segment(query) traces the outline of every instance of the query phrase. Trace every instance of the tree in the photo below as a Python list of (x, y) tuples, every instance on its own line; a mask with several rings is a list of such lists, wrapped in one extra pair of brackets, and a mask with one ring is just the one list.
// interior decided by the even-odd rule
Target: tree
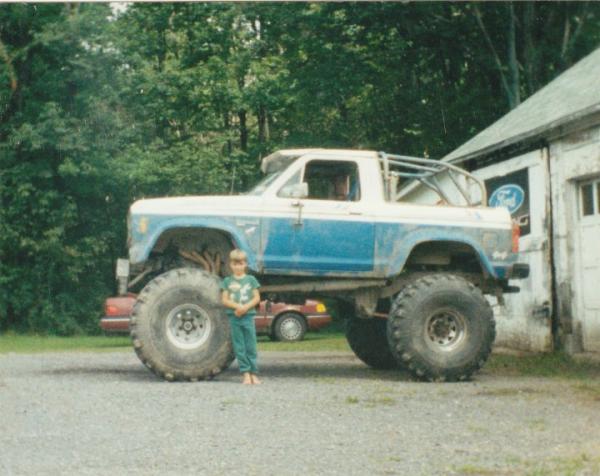
[(506, 113), (600, 44), (600, 5), (594, 2), (388, 3), (133, 3), (116, 16), (108, 4), (0, 4), (0, 328), (61, 333), (94, 332), (103, 299), (113, 291), (113, 261), (126, 253), (126, 214), (131, 201), (141, 197), (240, 192), (258, 176), (259, 158), (281, 147), (331, 146), (380, 150), (440, 158)]
[(112, 131), (120, 129), (118, 119), (112, 112), (115, 98), (107, 84), (114, 65), (100, 40), (108, 7), (103, 5), (4, 5), (0, 12), (0, 41), (12, 67), (11, 76), (16, 85), (3, 109), (3, 119), (0, 129), (0, 260), (1, 264), (0, 327), (63, 333), (93, 329), (88, 315), (98, 309), (100, 293), (108, 292), (106, 272), (113, 243), (124, 238), (107, 225), (114, 217), (112, 198), (117, 188), (108, 173), (108, 161), (119, 145)]

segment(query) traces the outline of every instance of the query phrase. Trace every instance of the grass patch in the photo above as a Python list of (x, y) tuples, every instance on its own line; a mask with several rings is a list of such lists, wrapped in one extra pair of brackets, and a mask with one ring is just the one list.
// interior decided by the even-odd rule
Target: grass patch
[(592, 383), (585, 382), (581, 382), (573, 385), (573, 389), (582, 394), (586, 397), (596, 402), (600, 402), (600, 383), (596, 382)]
[(373, 407), (382, 405), (385, 406), (393, 405), (397, 404), (395, 399), (388, 396), (383, 396), (381, 397), (376, 397), (365, 400), (365, 402), (368, 406)]
[(581, 474), (600, 474), (600, 458), (596, 457), (592, 457), (584, 453), (574, 457), (561, 457), (553, 458), (541, 463), (525, 463), (531, 468), (525, 468), (522, 474), (529, 476), (575, 476)]
[(239, 405), (243, 403), (243, 401), (239, 399), (236, 399), (232, 398), (230, 399), (226, 399), (221, 401), (220, 404), (223, 407), (227, 407), (235, 405)]
[(517, 356), (496, 354), (492, 355), (490, 359), (484, 368), (484, 372), (494, 375), (539, 377), (569, 379), (581, 379), (596, 378), (600, 377), (600, 363), (587, 361), (579, 361), (574, 359), (563, 353), (552, 353), (523, 356)]
[[(106, 336), (76, 336), (68, 337), (8, 334), (0, 335), (0, 354), (12, 352), (17, 353), (32, 353), (78, 351), (109, 351), (128, 350), (132, 348), (131, 341), (128, 335)], [(339, 333), (308, 333), (303, 341), (291, 343), (270, 341), (269, 337), (263, 336), (258, 337), (258, 351), (351, 351), (343, 334)]]
[(130, 350), (132, 348), (129, 336), (82, 336), (68, 337), (4, 334), (0, 336), (0, 354), (12, 352), (17, 353), (63, 352), (70, 351), (96, 351), (101, 352)]
[(466, 465), (455, 469), (458, 474), (466, 476), (466, 475), (479, 476), (488, 476), (498, 475), (497, 471), (493, 471), (483, 467), (472, 465)]
[(473, 433), (486, 434), (490, 434), (491, 432), (490, 428), (484, 426), (476, 425), (469, 425), (468, 428), (469, 432)]
[(542, 390), (530, 388), (494, 388), (490, 389), (486, 389), (478, 392), (474, 395), (480, 396), (501, 397), (513, 397), (522, 396), (526, 394), (545, 394)]
[(600, 458), (594, 456), (590, 456), (584, 453), (573, 457), (561, 457), (549, 458), (543, 461), (530, 461), (518, 459), (512, 459), (508, 461), (506, 466), (502, 468), (491, 468), (484, 466), (469, 464), (462, 466), (453, 468), (453, 474), (477, 476), (487, 476), (489, 475), (500, 476), (576, 476), (582, 474), (600, 474)]
[(547, 427), (547, 422), (543, 419), (541, 419), (537, 418), (539, 419), (534, 419), (528, 420), (525, 422), (528, 427), (533, 430), (541, 431), (546, 429)]
[(283, 342), (271, 341), (267, 336), (260, 336), (258, 339), (258, 351), (343, 351), (352, 352), (345, 338), (342, 333), (307, 333), (304, 340), (299, 342)]
[(368, 408), (372, 408), (383, 405), (386, 406), (394, 405), (396, 402), (396, 400), (390, 397), (385, 396), (383, 397), (374, 397), (361, 399), (357, 397), (353, 396), (349, 396), (345, 398), (345, 403), (350, 404), (357, 404), (361, 403)]

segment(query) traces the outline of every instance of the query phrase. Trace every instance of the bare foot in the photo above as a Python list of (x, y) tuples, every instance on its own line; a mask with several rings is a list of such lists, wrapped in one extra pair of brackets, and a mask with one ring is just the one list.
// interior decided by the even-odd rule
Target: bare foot
[(244, 373), (243, 375), (243, 379), (242, 383), (245, 385), (249, 385), (253, 383), (252, 378), (250, 373)]
[(262, 383), (255, 374), (251, 374), (251, 380), (252, 384), (260, 384)]

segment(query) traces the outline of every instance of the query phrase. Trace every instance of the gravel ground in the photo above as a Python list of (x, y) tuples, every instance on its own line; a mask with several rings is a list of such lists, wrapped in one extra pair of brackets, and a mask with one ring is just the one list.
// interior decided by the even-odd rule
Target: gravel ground
[(212, 382), (190, 383), (169, 383), (158, 380), (130, 352), (109, 353), (53, 353), (29, 355), (15, 354), (0, 355), (0, 475), (36, 474), (139, 474), (276, 475), (459, 474), (503, 475), (524, 474), (600, 474), (600, 400), (573, 381), (497, 376), (481, 372), (472, 382), (453, 384), (414, 383), (406, 373), (372, 371), (346, 352), (263, 352), (260, 357), (264, 385), (242, 386), (235, 364)]

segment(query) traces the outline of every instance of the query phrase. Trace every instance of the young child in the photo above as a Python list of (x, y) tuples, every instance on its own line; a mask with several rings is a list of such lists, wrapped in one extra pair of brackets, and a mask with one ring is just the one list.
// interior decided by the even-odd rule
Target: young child
[(221, 285), (222, 293), (222, 303), (227, 309), (230, 324), (233, 347), (240, 371), (243, 375), (243, 384), (261, 384), (257, 376), (257, 354), (256, 333), (254, 319), (256, 312), (255, 307), (260, 303), (260, 297), (258, 289), (260, 285), (254, 277), (246, 274), (247, 258), (245, 253), (237, 248), (230, 252), (230, 267), (233, 275), (224, 278)]

